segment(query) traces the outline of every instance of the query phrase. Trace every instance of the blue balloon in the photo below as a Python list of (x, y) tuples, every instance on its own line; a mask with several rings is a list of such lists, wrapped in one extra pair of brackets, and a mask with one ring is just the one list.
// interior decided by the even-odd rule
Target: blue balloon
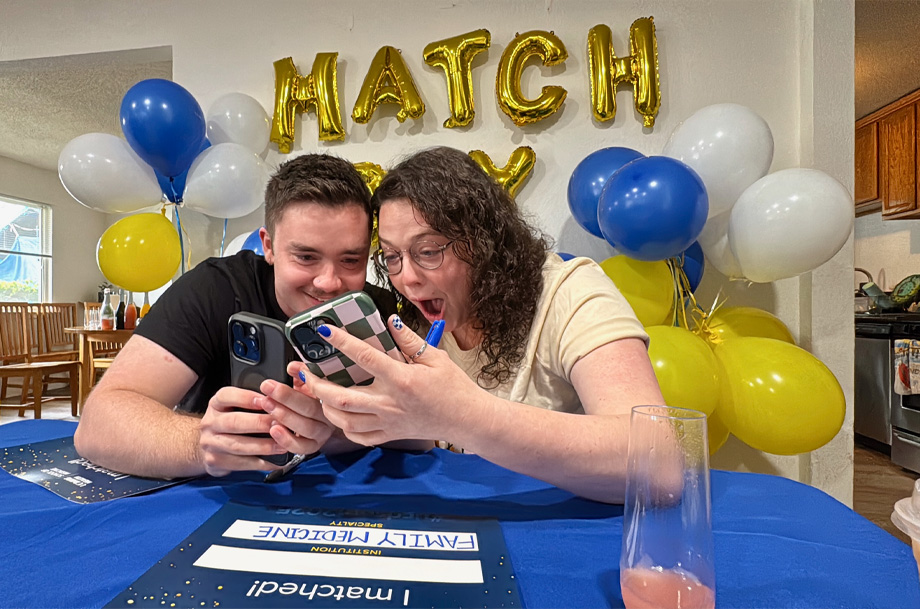
[(252, 251), (259, 255), (264, 255), (264, 251), (261, 239), (259, 233), (259, 229), (254, 230), (244, 242), (241, 248), (241, 251), (248, 250)]
[(176, 83), (161, 79), (148, 79), (139, 82), (130, 88), (123, 98), (120, 109), (120, 120), (122, 129), (129, 144), (136, 153), (155, 170), (167, 178), (174, 178), (187, 170), (199, 152), (206, 133), (205, 118), (200, 106), (193, 96), (185, 89)]
[(626, 165), (612, 176), (601, 193), (598, 211), (598, 222), (605, 239), (621, 253), (631, 258), (646, 261), (655, 261), (677, 256), (692, 245), (702, 230), (708, 215), (708, 199), (704, 184), (696, 172), (680, 161), (665, 156), (653, 156), (636, 160)]
[(598, 209), (599, 199), (604, 186), (612, 175), (629, 162), (644, 157), (640, 152), (624, 147), (609, 147), (591, 153), (578, 164), (570, 177), (567, 194), (568, 202), (572, 215), (581, 227), (597, 237), (604, 238), (598, 222)]
[(688, 279), (691, 292), (695, 292), (701, 280), (705, 270), (704, 253), (699, 243), (695, 241), (688, 249), (683, 252), (679, 258), (684, 271)]
[[(172, 178), (166, 177), (158, 171), (154, 170), (156, 178), (164, 195), (173, 203), (181, 203), (183, 200), (183, 195), (186, 185), (189, 169)], [(198, 154), (199, 154), (211, 146), (210, 142), (206, 137), (203, 141)]]
[(573, 259), (575, 256), (571, 254), (562, 252), (557, 252), (557, 254), (563, 261), (567, 261)]

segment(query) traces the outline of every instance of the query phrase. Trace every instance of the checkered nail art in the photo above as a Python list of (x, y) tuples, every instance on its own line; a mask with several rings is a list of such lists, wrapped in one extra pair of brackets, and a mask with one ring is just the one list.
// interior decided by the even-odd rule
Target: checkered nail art
[(393, 320), (393, 327), (397, 330), (402, 330), (404, 326), (402, 321), (400, 317), (396, 316)]

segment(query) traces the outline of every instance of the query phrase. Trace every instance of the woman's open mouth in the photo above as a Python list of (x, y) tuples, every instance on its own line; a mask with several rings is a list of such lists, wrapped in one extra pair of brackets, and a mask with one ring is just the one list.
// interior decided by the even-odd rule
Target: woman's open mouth
[(443, 315), (444, 303), (444, 299), (431, 299), (427, 300), (421, 300), (417, 302), (417, 305), (425, 317), (430, 320), (441, 319)]

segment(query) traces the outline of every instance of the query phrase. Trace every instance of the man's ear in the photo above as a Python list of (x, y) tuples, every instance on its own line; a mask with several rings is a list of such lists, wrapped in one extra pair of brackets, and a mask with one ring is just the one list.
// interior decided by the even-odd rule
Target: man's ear
[(262, 243), (265, 259), (269, 264), (273, 264), (274, 260), (274, 253), (272, 247), (272, 239), (265, 226), (262, 226), (259, 231), (259, 235)]

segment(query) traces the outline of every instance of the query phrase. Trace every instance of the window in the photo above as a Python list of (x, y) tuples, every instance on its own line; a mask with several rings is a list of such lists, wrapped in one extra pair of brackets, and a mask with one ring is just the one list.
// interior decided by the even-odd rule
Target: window
[(0, 301), (40, 302), (51, 299), (51, 208), (47, 205), (0, 196)]

